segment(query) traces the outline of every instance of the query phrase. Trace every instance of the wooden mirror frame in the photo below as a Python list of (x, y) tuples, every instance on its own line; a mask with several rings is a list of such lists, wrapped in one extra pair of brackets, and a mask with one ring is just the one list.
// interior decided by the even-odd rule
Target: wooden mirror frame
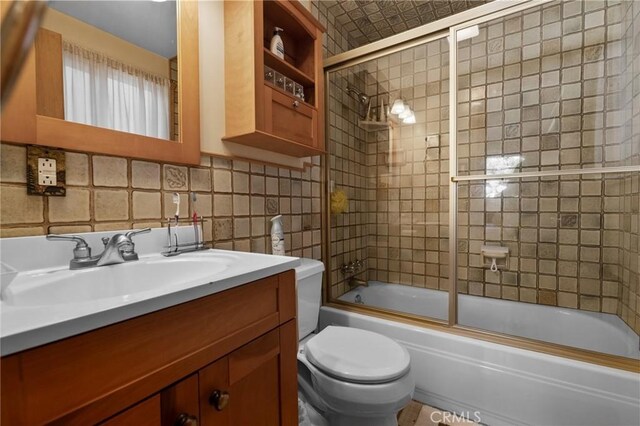
[[(177, 0), (178, 40), (178, 106), (179, 140), (173, 141), (77, 123), (58, 118), (42, 115), (49, 94), (43, 90), (44, 85), (50, 78), (50, 61), (56, 58), (41, 59), (45, 54), (37, 49), (39, 44), (38, 40), (34, 43), (11, 95), (2, 111), (0, 136), (2, 141), (23, 144), (33, 144), (75, 151), (87, 152), (175, 163), (198, 165), (200, 160), (199, 69), (198, 1), (189, 0)], [(62, 57), (58, 59), (61, 67)]]

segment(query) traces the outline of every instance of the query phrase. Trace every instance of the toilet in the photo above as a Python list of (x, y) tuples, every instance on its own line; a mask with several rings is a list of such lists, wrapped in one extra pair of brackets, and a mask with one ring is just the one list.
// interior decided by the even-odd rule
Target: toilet
[(300, 426), (397, 426), (397, 412), (409, 403), (413, 395), (415, 384), (410, 372), (410, 357), (408, 351), (395, 341), (380, 334), (356, 328), (329, 326), (316, 334), (321, 302), (323, 263), (315, 260), (303, 259), (296, 271), (298, 309), (298, 333), (299, 339), (298, 362), (299, 405)]

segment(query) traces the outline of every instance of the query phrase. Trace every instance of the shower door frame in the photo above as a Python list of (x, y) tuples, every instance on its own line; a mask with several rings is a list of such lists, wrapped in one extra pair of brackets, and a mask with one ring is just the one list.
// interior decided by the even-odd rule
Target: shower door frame
[[(324, 192), (323, 236), (324, 242), (323, 259), (328, 267), (323, 295), (323, 304), (341, 309), (390, 319), (472, 338), (629, 371), (640, 373), (640, 362), (631, 358), (613, 355), (470, 327), (458, 323), (458, 291), (457, 284), (458, 254), (457, 250), (458, 208), (458, 182), (494, 180), (497, 175), (459, 175), (457, 156), (457, 90), (457, 32), (462, 29), (480, 24), (550, 2), (555, 0), (507, 0), (492, 2), (334, 56), (326, 59), (324, 65), (325, 84), (329, 83), (330, 73), (346, 69), (356, 65), (449, 36), (449, 60), (449, 260), (448, 320), (444, 321), (375, 307), (357, 305), (331, 298), (331, 256), (330, 169), (331, 143), (326, 143), (327, 151), (322, 157), (322, 166), (324, 170)], [(503, 174), (499, 175), (500, 179), (517, 178), (556, 177), (568, 175), (602, 174), (640, 172), (640, 165), (634, 166), (550, 170)], [(324, 135), (330, 136), (330, 117), (327, 110)], [(325, 91), (325, 109), (330, 107), (330, 89)]]

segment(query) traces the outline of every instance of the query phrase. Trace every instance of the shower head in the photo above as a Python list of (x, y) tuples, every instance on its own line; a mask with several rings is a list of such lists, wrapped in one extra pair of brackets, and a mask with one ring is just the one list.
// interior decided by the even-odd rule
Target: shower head
[(348, 95), (349, 95), (354, 98), (359, 102), (364, 105), (368, 104), (369, 100), (369, 96), (350, 86), (348, 86), (346, 90)]

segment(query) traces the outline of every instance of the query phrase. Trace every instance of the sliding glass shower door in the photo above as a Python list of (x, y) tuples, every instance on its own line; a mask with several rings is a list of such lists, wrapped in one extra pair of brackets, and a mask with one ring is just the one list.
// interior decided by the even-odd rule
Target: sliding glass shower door
[(457, 261), (458, 321), (460, 325), (615, 355), (638, 358), (638, 246), (637, 241), (638, 219), (638, 140), (633, 128), (633, 72), (635, 29), (626, 20), (632, 12), (630, 2), (585, 1), (553, 1), (490, 16), (451, 29), (456, 36), (455, 64), (456, 84), (456, 173), (452, 173), (457, 189)]
[(329, 148), (327, 178), (329, 300), (445, 323), (458, 331), (525, 347), (595, 359), (605, 359), (623, 363), (640, 358), (640, 102), (638, 87), (640, 40), (639, 9), (633, 2), (553, 0), (487, 4), (478, 18), (451, 26), (445, 31), (391, 45), (330, 67), (327, 71)]
[[(448, 173), (449, 47), (445, 35), (425, 39), (406, 48), (378, 54), (373, 59), (328, 72), (329, 108), (329, 129), (331, 212), (331, 282), (330, 295), (334, 298), (410, 315), (448, 321), (448, 207), (449, 177)], [(362, 281), (369, 283), (367, 288), (361, 287)]]

